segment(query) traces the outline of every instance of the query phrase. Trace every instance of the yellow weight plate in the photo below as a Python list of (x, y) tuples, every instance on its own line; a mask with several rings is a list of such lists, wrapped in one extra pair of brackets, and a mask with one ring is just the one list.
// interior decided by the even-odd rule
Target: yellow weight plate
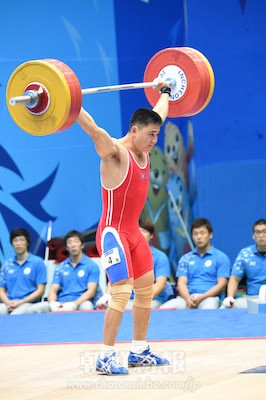
[[(63, 73), (54, 65), (45, 60), (33, 60), (21, 64), (12, 74), (8, 82), (6, 93), (6, 98), (9, 111), (12, 118), (19, 127), (32, 135), (41, 136), (47, 135), (57, 131), (63, 126), (68, 118), (71, 106), (71, 95), (68, 83)], [(32, 82), (38, 82), (44, 85), (48, 90), (50, 98), (50, 103), (48, 108), (43, 114), (39, 115), (33, 114), (29, 112), (26, 106), (22, 104), (13, 106), (9, 104), (10, 97), (23, 96), (25, 88)]]
[(213, 69), (209, 61), (202, 53), (197, 50), (194, 49), (203, 59), (209, 72), (209, 79), (210, 77), (209, 84), (209, 93), (205, 102), (201, 108), (194, 114), (192, 115), (195, 115), (199, 113), (204, 109), (206, 108), (206, 107), (209, 103), (213, 95), (215, 84), (215, 79)]

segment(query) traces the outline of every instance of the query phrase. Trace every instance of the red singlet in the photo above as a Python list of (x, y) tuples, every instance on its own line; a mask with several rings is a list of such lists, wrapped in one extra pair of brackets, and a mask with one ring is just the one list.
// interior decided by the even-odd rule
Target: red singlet
[(101, 217), (98, 226), (96, 238), (97, 247), (100, 254), (102, 254), (101, 243), (101, 236), (105, 227), (109, 226), (115, 228), (119, 236), (124, 248), (129, 273), (129, 277), (137, 278), (149, 271), (153, 269), (153, 262), (150, 247), (146, 240), (140, 231), (139, 226), (139, 219), (147, 198), (149, 186), (150, 167), (148, 153), (146, 157), (147, 161), (145, 167), (140, 167), (135, 160), (131, 152), (127, 150), (128, 154), (128, 168), (124, 179), (118, 186), (113, 189), (107, 189), (102, 186), (102, 204), (103, 208)]

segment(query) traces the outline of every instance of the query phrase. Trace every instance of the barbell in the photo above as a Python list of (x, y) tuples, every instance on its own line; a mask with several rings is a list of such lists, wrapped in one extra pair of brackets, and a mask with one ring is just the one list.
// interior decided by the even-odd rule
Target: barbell
[(206, 57), (200, 51), (187, 47), (167, 48), (155, 54), (147, 64), (144, 75), (144, 82), (82, 89), (79, 80), (71, 68), (61, 61), (54, 59), (48, 59), (27, 61), (16, 68), (9, 78), (6, 93), (7, 105), (11, 116), (17, 125), (23, 130), (32, 135), (43, 136), (68, 129), (77, 119), (82, 105), (82, 95), (113, 91), (143, 88), (148, 101), (153, 108), (157, 102), (160, 95), (158, 91), (152, 89), (159, 79), (169, 82), (171, 93), (169, 101), (169, 117), (192, 116), (202, 111), (208, 104), (212, 97), (214, 89), (214, 75), (212, 67)]

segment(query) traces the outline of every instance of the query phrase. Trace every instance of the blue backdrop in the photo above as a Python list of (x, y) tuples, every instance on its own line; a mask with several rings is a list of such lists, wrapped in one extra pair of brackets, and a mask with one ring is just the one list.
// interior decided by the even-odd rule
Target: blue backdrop
[[(9, 241), (9, 230), (16, 226), (25, 226), (30, 229), (33, 239), (33, 250), (43, 255), (48, 220), (53, 221), (53, 236), (61, 236), (71, 229), (85, 230), (97, 224), (100, 214), (99, 160), (89, 137), (75, 124), (65, 132), (39, 138), (28, 134), (17, 127), (9, 115), (5, 102), (5, 92), (8, 79), (14, 69), (23, 62), (31, 59), (56, 58), (68, 64), (76, 73), (83, 87), (98, 86), (142, 81), (145, 67), (152, 56), (158, 51), (167, 47), (191, 46), (199, 50), (210, 60), (215, 72), (216, 84), (213, 99), (204, 111), (190, 119), (170, 119), (169, 129), (179, 128), (188, 152), (188, 130), (193, 126), (193, 157), (189, 166), (191, 182), (189, 195), (194, 199), (190, 202), (194, 215), (209, 217), (213, 223), (215, 232), (214, 244), (226, 252), (233, 260), (240, 248), (251, 242), (251, 224), (257, 219), (265, 216), (266, 196), (264, 186), (266, 163), (264, 99), (266, 87), (265, 72), (265, 18), (266, 4), (263, 0), (219, 0), (215, 1), (151, 0), (108, 1), (104, 0), (54, 1), (48, 0), (44, 3), (20, 2), (16, 0), (1, 4), (0, 23), (1, 50), (0, 107), (1, 129), (0, 158), (0, 261), (11, 255), (12, 251)], [(139, 106), (149, 106), (142, 90), (83, 96), (83, 102), (99, 124), (109, 131), (112, 136), (119, 137), (127, 131), (130, 115)], [(163, 149), (165, 139), (162, 133), (159, 145)]]

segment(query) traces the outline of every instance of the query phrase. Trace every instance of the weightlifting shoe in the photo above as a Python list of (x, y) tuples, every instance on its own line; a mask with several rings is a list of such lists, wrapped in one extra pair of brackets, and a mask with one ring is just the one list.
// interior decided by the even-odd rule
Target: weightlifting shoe
[(170, 364), (169, 360), (160, 357), (154, 354), (150, 351), (150, 347), (148, 346), (146, 350), (139, 354), (131, 351), (129, 354), (128, 361), (128, 366), (131, 367), (147, 366), (158, 365), (166, 365)]
[(127, 375), (128, 373), (128, 369), (122, 366), (119, 362), (117, 358), (115, 353), (113, 353), (108, 357), (104, 357), (106, 358), (102, 359), (98, 356), (96, 363), (96, 371), (108, 375)]

